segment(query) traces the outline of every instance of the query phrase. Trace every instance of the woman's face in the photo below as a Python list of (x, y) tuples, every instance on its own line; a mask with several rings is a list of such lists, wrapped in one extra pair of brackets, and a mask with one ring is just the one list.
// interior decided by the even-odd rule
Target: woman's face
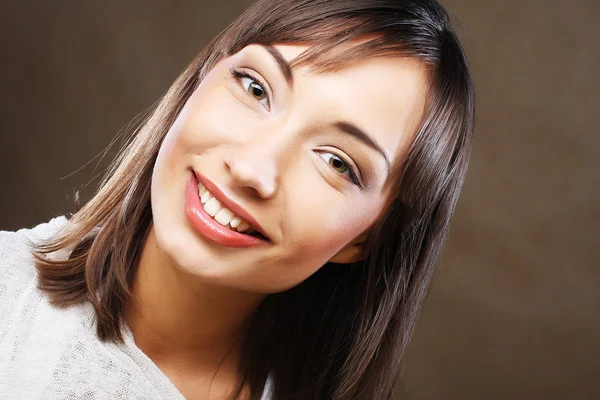
[[(380, 215), (390, 195), (386, 180), (390, 168), (406, 151), (424, 114), (426, 75), (424, 65), (412, 58), (369, 58), (349, 64), (334, 72), (317, 73), (304, 66), (290, 70), (286, 64), (307, 48), (299, 45), (278, 45), (271, 47), (252, 45), (219, 62), (206, 76), (187, 102), (163, 141), (153, 173), (151, 194), (155, 236), (159, 248), (176, 266), (204, 281), (252, 292), (271, 293), (282, 291), (299, 284), (327, 262), (347, 263), (361, 259), (360, 240)], [(259, 224), (269, 240), (235, 232), (245, 227), (244, 221), (250, 222), (250, 229)], [(198, 181), (208, 188), (198, 193)]]

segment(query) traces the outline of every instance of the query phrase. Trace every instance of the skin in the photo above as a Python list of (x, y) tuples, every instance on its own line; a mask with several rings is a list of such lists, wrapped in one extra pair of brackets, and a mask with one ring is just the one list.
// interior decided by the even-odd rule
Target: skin
[[(426, 78), (425, 67), (415, 59), (378, 57), (359, 60), (333, 72), (317, 73), (305, 65), (293, 69), (293, 84), (288, 84), (276, 61), (264, 46), (252, 45), (218, 63), (207, 75), (187, 102), (162, 144), (154, 169), (151, 189), (153, 224), (144, 246), (133, 289), (136, 301), (127, 309), (127, 319), (138, 345), (161, 369), (187, 398), (222, 398), (234, 385), (241, 352), (240, 340), (244, 335), (248, 318), (266, 295), (288, 289), (300, 283), (329, 261), (342, 264), (361, 260), (364, 235), (385, 209), (390, 193), (386, 185), (387, 169), (384, 157), (367, 145), (335, 128), (335, 121), (349, 121), (364, 130), (385, 152), (392, 164), (405, 153), (424, 114)], [(254, 216), (264, 228), (272, 242), (257, 247), (235, 248), (221, 246), (200, 235), (189, 222), (184, 211), (185, 190), (192, 168), (207, 177)], [(330, 165), (332, 154), (345, 159), (349, 165), (360, 169), (364, 190), (353, 183), (346, 169)], [(265, 83), (265, 99), (249, 86), (254, 81), (232, 75), (231, 68), (250, 73)], [(299, 45), (275, 45), (275, 49), (289, 62), (307, 48)]]

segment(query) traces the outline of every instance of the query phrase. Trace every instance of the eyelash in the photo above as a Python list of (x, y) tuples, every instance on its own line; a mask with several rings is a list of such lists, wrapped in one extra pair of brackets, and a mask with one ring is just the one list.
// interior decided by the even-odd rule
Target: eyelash
[(363, 187), (360, 180), (358, 178), (358, 174), (357, 172), (351, 163), (344, 157), (336, 153), (335, 153), (328, 151), (324, 151), (324, 150), (321, 152), (325, 152), (331, 154), (336, 157), (340, 159), (348, 168), (349, 176), (350, 180), (356, 185), (362, 188)]
[(267, 95), (268, 100), (270, 105), (270, 98), (269, 93), (266, 89), (267, 86), (262, 80), (248, 72), (235, 69), (236, 68), (230, 68), (230, 71), (233, 77), (238, 78), (236, 79), (247, 78), (252, 80), (256, 83), (264, 90)]
[[(249, 72), (238, 70), (232, 67), (230, 70), (231, 75), (235, 78), (239, 79), (243, 78), (247, 78), (252, 80), (256, 83), (261, 86), (267, 95), (267, 96), (270, 101), (270, 98), (267, 90), (265, 89), (267, 86), (262, 80), (251, 74)], [(358, 173), (352, 165), (346, 158), (336, 153), (327, 152), (339, 158), (348, 166), (349, 176), (350, 180), (356, 185), (362, 188), (363, 187), (360, 180), (358, 178)]]

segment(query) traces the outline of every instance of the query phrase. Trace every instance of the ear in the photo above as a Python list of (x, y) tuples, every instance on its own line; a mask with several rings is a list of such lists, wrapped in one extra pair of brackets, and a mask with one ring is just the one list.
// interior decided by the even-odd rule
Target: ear
[(365, 258), (365, 241), (367, 236), (367, 232), (364, 232), (350, 242), (334, 255), (329, 261), (329, 262), (342, 264), (358, 262)]

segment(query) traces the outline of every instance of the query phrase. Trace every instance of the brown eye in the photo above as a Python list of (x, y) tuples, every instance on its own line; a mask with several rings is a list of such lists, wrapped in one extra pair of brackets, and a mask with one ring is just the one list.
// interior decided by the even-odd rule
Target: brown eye
[(267, 98), (267, 93), (265, 89), (258, 83), (253, 79), (249, 77), (242, 77), (241, 82), (246, 91), (259, 101), (261, 101)]
[(348, 165), (342, 160), (338, 157), (334, 155), (332, 155), (328, 162), (335, 170), (341, 173), (345, 173), (348, 169)]
[(348, 177), (354, 184), (358, 186), (363, 187), (361, 181), (359, 181), (356, 168), (349, 162), (338, 156), (330, 152), (326, 151), (319, 151), (318, 154), (337, 172)]
[(255, 83), (251, 83), (248, 88), (248, 92), (254, 96), (258, 101), (262, 100), (267, 97), (266, 96), (266, 92), (259, 84)]
[(352, 171), (349, 166), (347, 162), (342, 159), (338, 156), (329, 152), (322, 152), (326, 155), (324, 158), (326, 161), (333, 169), (342, 174), (348, 172), (348, 176), (352, 176)]
[(231, 74), (238, 79), (244, 89), (253, 97), (261, 103), (268, 109), (270, 109), (270, 104), (268, 92), (265, 88), (266, 84), (258, 78), (250, 74), (249, 72), (236, 70), (235, 68), (231, 68)]

